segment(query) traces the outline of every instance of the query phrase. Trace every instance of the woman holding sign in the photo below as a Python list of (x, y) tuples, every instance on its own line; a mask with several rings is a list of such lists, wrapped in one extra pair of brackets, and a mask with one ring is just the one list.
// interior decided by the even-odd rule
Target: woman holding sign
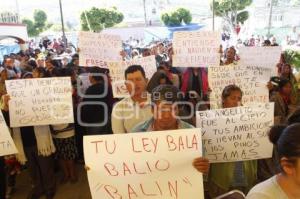
[(300, 133), (299, 135), (300, 127), (300, 123), (296, 123), (286, 127), (284, 126), (274, 126), (271, 130), (269, 136), (272, 143), (277, 146), (279, 157), (279, 161), (281, 172), (266, 181), (261, 183), (257, 185), (251, 190), (247, 196), (247, 199), (276, 199), (274, 198), (283, 199), (300, 199)]
[[(257, 166), (257, 161), (245, 161), (241, 162), (237, 162), (219, 163), (211, 164), (211, 167), (209, 175), (209, 194), (212, 199), (227, 192), (231, 190), (237, 189), (245, 193), (245, 192), (249, 191), (251, 187), (255, 185), (256, 180)], [(225, 87), (222, 93), (222, 104), (223, 108), (231, 108), (241, 106), (242, 97), (243, 93), (239, 87), (235, 85), (230, 85)]]

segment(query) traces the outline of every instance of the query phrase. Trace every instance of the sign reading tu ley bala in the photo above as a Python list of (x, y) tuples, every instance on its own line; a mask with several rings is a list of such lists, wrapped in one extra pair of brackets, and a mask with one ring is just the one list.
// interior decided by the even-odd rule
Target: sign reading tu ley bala
[(85, 164), (89, 167), (88, 176), (92, 197), (95, 199), (101, 198), (102, 199), (121, 198), (126, 199), (188, 199), (204, 199), (203, 189), (202, 174), (193, 167), (192, 163), (195, 158), (200, 157), (202, 153), (201, 130), (196, 128), (192, 129), (185, 129), (169, 131), (162, 131), (142, 133), (121, 134), (94, 136), (84, 136), (84, 144)]

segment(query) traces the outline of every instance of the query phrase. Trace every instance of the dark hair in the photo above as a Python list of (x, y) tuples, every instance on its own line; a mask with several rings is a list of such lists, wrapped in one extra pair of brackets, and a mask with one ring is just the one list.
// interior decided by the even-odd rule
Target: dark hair
[(268, 40), (265, 40), (263, 45), (266, 46), (270, 46), (271, 45), (271, 41), (267, 39)]
[(143, 77), (146, 78), (144, 69), (143, 69), (141, 65), (132, 65), (128, 67), (125, 71), (125, 79), (127, 79), (127, 75), (130, 73), (133, 73), (139, 71), (141, 72)]
[(159, 64), (159, 67), (166, 66), (168, 68), (170, 68), (170, 66), (169, 62), (165, 61), (161, 61)]
[(164, 101), (173, 103), (181, 100), (180, 93), (179, 89), (176, 87), (172, 85), (159, 85), (152, 90), (151, 95), (151, 101), (153, 104), (160, 101)]
[(288, 126), (273, 126), (270, 131), (269, 134), (269, 138), (272, 143), (277, 146), (278, 156), (279, 154), (279, 159), (283, 157), (290, 158), (296, 158), (300, 157), (300, 123), (296, 123)]
[(299, 107), (290, 115), (289, 116), (287, 120), (288, 124), (300, 123), (300, 107)]
[(37, 67), (33, 70), (35, 70), (40, 74), (42, 74), (42, 77), (48, 77), (49, 76), (45, 68), (43, 67)]
[(149, 81), (147, 86), (147, 90), (150, 94), (151, 93), (153, 89), (160, 85), (160, 81), (161, 79), (165, 79), (166, 80), (166, 84), (168, 85), (172, 85), (172, 82), (168, 77), (164, 71), (158, 71), (156, 72), (155, 72)]
[(229, 50), (233, 50), (235, 55), (236, 55), (236, 50), (234, 46), (230, 46), (232, 47), (227, 48), (224, 53), (225, 59), (227, 54), (227, 53)]
[(292, 83), (287, 79), (285, 78), (281, 78), (278, 84), (278, 89), (281, 90), (285, 85), (290, 84)]
[(231, 85), (229, 85), (224, 88), (222, 92), (222, 99), (225, 99), (230, 96), (232, 92), (237, 91), (238, 91), (242, 94), (240, 95), (243, 95), (243, 93), (241, 89), (239, 89), (241, 88), (233, 84)]
[(108, 74), (108, 69), (105, 69), (104, 69), (96, 66), (92, 67), (89, 69), (89, 73), (93, 74), (90, 76), (96, 81), (104, 81), (103, 76), (104, 78), (104, 75)]

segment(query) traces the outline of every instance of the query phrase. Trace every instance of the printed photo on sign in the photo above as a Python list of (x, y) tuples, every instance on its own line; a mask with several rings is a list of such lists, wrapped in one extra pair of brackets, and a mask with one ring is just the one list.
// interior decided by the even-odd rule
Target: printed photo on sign
[(221, 42), (221, 36), (220, 32), (206, 31), (188, 31), (184, 32), (175, 32), (173, 39), (173, 49), (174, 53), (173, 58), (173, 67), (199, 67), (218, 66), (220, 63), (220, 55), (219, 50)]
[(268, 134), (269, 129), (274, 123), (274, 103), (268, 103), (264, 104), (259, 104), (248, 106), (243, 106), (234, 108), (220, 109), (205, 111), (201, 111), (196, 114), (197, 125), (202, 131), (202, 139), (204, 151), (204, 156), (209, 159), (211, 163), (226, 162), (230, 162), (250, 160), (269, 158), (272, 158), (273, 148), (273, 144), (269, 141)]
[(85, 164), (89, 167), (88, 174), (89, 184), (93, 198), (109, 199), (114, 198), (131, 198), (168, 199), (204, 199), (202, 174), (195, 169), (192, 164), (194, 159), (201, 156), (202, 152), (201, 133), (201, 129), (189, 129), (185, 130), (159, 131), (155, 132), (122, 134), (95, 136), (84, 136), (84, 146)]
[(29, 79), (7, 80), (5, 82), (8, 93), (11, 99), (9, 102), (9, 106), (10, 126), (14, 127), (31, 126), (53, 124), (70, 123), (74, 122), (73, 112), (72, 93), (72, 88), (71, 81), (70, 77), (56, 77), (54, 78), (43, 78)]
[(120, 53), (122, 49), (122, 44), (121, 37), (117, 35), (112, 35), (100, 33), (84, 32), (79, 32), (78, 41), (78, 48), (80, 49), (79, 54), (79, 66), (97, 66), (107, 68), (107, 62), (121, 61), (122, 59)]
[(0, 156), (4, 156), (18, 153), (18, 152), (11, 136), (7, 126), (4, 118), (1, 111), (0, 112)]

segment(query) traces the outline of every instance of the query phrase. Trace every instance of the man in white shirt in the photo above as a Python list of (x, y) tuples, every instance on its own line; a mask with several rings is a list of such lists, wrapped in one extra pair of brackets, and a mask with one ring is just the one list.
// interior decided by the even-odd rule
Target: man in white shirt
[(139, 65), (133, 65), (128, 67), (125, 71), (126, 87), (130, 95), (130, 97), (125, 98), (119, 102), (113, 107), (112, 114), (112, 129), (114, 134), (123, 133), (130, 133), (133, 127), (140, 123), (149, 119), (152, 117), (151, 106), (151, 101), (150, 97), (147, 93), (146, 88), (147, 84), (147, 80), (145, 76), (145, 72), (143, 68)]

